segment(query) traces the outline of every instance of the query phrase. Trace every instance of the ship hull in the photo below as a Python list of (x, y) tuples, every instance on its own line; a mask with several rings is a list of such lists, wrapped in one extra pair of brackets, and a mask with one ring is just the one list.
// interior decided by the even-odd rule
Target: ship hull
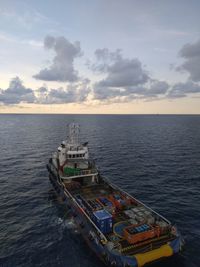
[(143, 252), (128, 256), (120, 254), (120, 253), (113, 250), (109, 250), (105, 245), (100, 239), (99, 235), (96, 234), (85, 216), (82, 211), (74, 202), (72, 198), (67, 195), (64, 187), (61, 181), (59, 176), (52, 167), (51, 164), (47, 164), (47, 168), (49, 172), (49, 177), (52, 184), (56, 192), (62, 199), (67, 208), (70, 209), (72, 215), (77, 227), (79, 228), (79, 231), (86, 242), (91, 249), (97, 256), (101, 260), (108, 266), (127, 267), (129, 266), (134, 267), (140, 267), (156, 261), (164, 259), (180, 252), (181, 244), (181, 237), (177, 235), (177, 238), (170, 242), (152, 250), (148, 252), (144, 253)]

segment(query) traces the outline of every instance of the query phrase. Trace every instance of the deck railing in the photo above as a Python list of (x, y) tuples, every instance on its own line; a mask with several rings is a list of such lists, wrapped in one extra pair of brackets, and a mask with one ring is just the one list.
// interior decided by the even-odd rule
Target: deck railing
[(64, 189), (64, 195), (65, 193), (66, 197), (70, 197), (70, 198), (76, 205), (79, 209), (80, 210), (81, 210), (84, 215), (88, 220), (91, 224), (98, 234), (101, 240), (103, 240), (105, 243), (105, 245), (108, 241), (106, 237), (101, 231), (95, 224), (88, 215), (85, 211), (80, 205), (77, 201), (66, 188), (64, 184), (65, 183), (61, 183)]
[(97, 171), (96, 169), (84, 170), (72, 169), (74, 170), (70, 170), (69, 173), (65, 173), (64, 175), (65, 177), (78, 176), (84, 176), (94, 174), (98, 173), (97, 172)]
[(115, 184), (112, 183), (108, 178), (104, 177), (102, 177), (104, 181), (110, 185), (114, 188), (121, 191), (126, 195), (127, 195), (131, 198), (134, 199), (134, 200), (142, 205), (152, 212), (152, 213), (157, 215), (157, 216), (161, 218), (170, 225), (171, 225), (171, 222), (163, 216), (157, 212), (152, 209), (148, 206), (142, 202), (135, 198), (127, 192), (126, 192), (121, 188), (120, 188)]

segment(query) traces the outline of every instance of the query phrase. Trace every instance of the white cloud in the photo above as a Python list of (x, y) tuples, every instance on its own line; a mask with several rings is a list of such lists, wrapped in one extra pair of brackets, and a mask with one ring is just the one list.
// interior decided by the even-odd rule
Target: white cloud
[(36, 90), (30, 88), (26, 88), (18, 77), (14, 77), (11, 81), (8, 88), (5, 90), (0, 89), (0, 103), (5, 105), (9, 105), (18, 104), (22, 102), (27, 103), (50, 104), (77, 103), (81, 103), (86, 101), (89, 94), (91, 90), (90, 87), (90, 81), (86, 79), (78, 82), (78, 83), (72, 85), (68, 85), (64, 88), (62, 87), (58, 88), (54, 88), (48, 89), (45, 85)]
[(81, 56), (82, 55), (81, 51), (80, 44), (79, 42), (75, 42), (74, 44), (70, 42), (64, 37), (58, 37), (56, 38), (52, 36), (47, 36), (44, 41), (44, 46), (46, 49), (50, 49), (54, 51), (56, 55), (53, 59), (53, 61), (49, 67), (41, 70), (40, 69), (39, 73), (34, 75), (33, 77), (39, 80), (50, 81), (58, 81), (63, 82), (67, 81), (70, 82), (74, 82), (78, 80), (79, 79), (78, 74), (78, 73), (74, 68), (74, 59)]
[(48, 90), (47, 87), (40, 87), (37, 91), (37, 103), (44, 104), (52, 104), (73, 103), (80, 103), (86, 101), (89, 94), (90, 93), (89, 80), (86, 79), (75, 84), (71, 85), (67, 85), (66, 88), (61, 87), (56, 89), (52, 89)]

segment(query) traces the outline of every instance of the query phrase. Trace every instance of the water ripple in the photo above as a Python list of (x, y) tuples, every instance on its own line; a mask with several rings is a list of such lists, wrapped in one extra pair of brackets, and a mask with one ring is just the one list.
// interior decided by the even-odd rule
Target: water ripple
[(200, 163), (200, 116), (157, 116), (67, 115), (0, 115), (0, 126), (1, 136), (0, 140), (1, 152), (0, 166), (1, 170), (0, 179), (0, 195), (1, 199), (0, 206), (1, 213), (0, 220), (0, 267), (36, 267), (43, 266), (54, 267), (78, 266), (103, 267), (103, 265), (93, 254), (80, 236), (69, 213), (56, 198), (48, 179), (48, 175), (45, 166), (51, 154), (66, 136), (66, 125), (72, 121), (76, 121), (81, 124), (81, 134), (84, 141), (89, 141), (90, 151), (96, 160), (98, 166), (103, 174), (120, 186), (163, 214), (179, 227), (186, 240), (186, 248), (183, 254), (172, 258), (161, 264), (154, 264), (155, 267), (198, 267), (200, 260), (199, 252), (200, 238), (199, 224), (200, 220)]

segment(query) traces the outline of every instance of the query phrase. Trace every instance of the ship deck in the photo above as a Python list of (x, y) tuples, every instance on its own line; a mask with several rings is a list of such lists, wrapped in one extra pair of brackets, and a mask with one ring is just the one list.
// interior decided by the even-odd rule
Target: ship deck
[[(140, 202), (133, 198), (134, 201), (124, 207), (120, 209), (116, 209), (113, 218), (113, 230), (111, 233), (105, 234), (106, 238), (114, 243), (114, 247), (123, 255), (133, 255), (137, 253), (143, 253), (160, 247), (170, 241), (177, 237), (171, 233), (171, 226), (169, 223), (167, 228), (157, 236), (132, 244), (127, 241), (123, 234), (123, 225), (127, 226), (131, 225), (130, 219), (125, 212), (130, 210), (136, 207), (148, 211), (148, 208)], [(95, 200), (101, 197), (108, 197), (113, 194), (120, 194), (122, 190), (113, 188), (113, 187), (106, 183), (102, 183), (98, 184), (94, 184), (86, 186), (82, 186), (79, 188), (67, 188), (74, 197), (81, 196), (87, 201)], [(150, 209), (152, 217), (156, 220), (162, 221), (163, 219), (158, 217), (160, 216), (156, 213), (155, 215)], [(153, 226), (155, 225), (155, 221), (152, 225)]]

